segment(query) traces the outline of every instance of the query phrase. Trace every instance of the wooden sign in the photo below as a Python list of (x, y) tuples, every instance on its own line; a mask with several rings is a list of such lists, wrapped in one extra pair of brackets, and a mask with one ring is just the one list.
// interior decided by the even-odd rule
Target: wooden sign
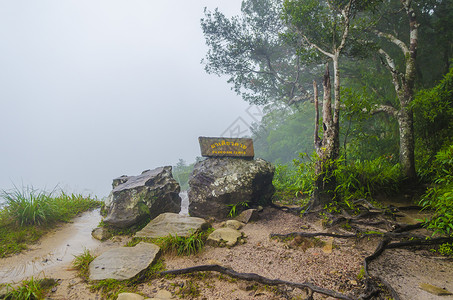
[(253, 140), (250, 138), (233, 138), (211, 137), (199, 137), (199, 141), (201, 152), (202, 157), (234, 157), (253, 158), (254, 156)]

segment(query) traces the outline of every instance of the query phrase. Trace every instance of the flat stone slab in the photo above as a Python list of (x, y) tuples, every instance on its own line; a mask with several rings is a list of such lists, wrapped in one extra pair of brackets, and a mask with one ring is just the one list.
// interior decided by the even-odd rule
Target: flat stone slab
[(218, 246), (222, 247), (223, 246), (232, 247), (238, 243), (242, 236), (242, 233), (237, 230), (231, 228), (225, 227), (216, 230), (209, 235), (207, 241), (208, 244), (212, 246)]
[(133, 277), (145, 269), (153, 263), (160, 251), (160, 248), (154, 244), (141, 242), (134, 247), (121, 247), (112, 249), (103, 253), (90, 263), (89, 269), (90, 273), (90, 280), (102, 280), (107, 279), (126, 280)]
[(210, 224), (205, 220), (201, 218), (185, 216), (174, 213), (164, 213), (149, 222), (142, 230), (136, 233), (135, 237), (151, 238), (155, 238), (164, 237), (170, 235), (176, 235), (182, 237), (188, 237), (193, 233), (198, 230), (204, 230), (210, 227)]
[(117, 300), (143, 300), (146, 299), (142, 296), (134, 293), (121, 293), (119, 294), (118, 295)]

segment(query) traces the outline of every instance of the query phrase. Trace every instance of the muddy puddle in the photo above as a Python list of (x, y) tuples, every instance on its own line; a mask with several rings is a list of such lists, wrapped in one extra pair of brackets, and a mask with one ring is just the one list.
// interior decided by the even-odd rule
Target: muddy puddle
[[(71, 263), (76, 255), (83, 253), (85, 249), (94, 250), (100, 247), (102, 243), (91, 236), (91, 231), (97, 227), (102, 218), (99, 213), (99, 209), (83, 213), (82, 215), (73, 219), (71, 223), (65, 224), (49, 233), (44, 236), (37, 244), (29, 246), (29, 250), (11, 257), (0, 259), (0, 283), (16, 283), (32, 276), (41, 278), (46, 276), (46, 274), (57, 268), (69, 268)], [(179, 193), (182, 200), (180, 214), (184, 215), (188, 215), (188, 209), (189, 203), (187, 191)]]
[(102, 217), (100, 215), (99, 210), (93, 210), (73, 219), (71, 223), (66, 224), (43, 237), (39, 243), (31, 246), (30, 249), (18, 255), (2, 259), (0, 259), (0, 283), (5, 283), (18, 282), (29, 277), (44, 277), (47, 270), (55, 267), (68, 265), (74, 258), (74, 256), (83, 253), (84, 249), (93, 249), (99, 246), (101, 242), (91, 237), (91, 232), (99, 223)]

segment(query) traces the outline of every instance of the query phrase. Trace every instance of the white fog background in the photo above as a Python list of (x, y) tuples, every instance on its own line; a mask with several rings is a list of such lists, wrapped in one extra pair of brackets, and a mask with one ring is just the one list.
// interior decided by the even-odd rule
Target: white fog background
[(110, 192), (112, 179), (122, 175), (138, 175), (144, 170), (166, 165), (175, 165), (180, 157), (191, 164), (200, 153), (197, 136), (219, 136), (239, 117), (250, 123), (250, 117), (245, 110), (250, 106), (232, 91), (224, 78), (206, 74), (200, 62), (207, 50), (200, 25), (204, 7), (213, 10), (217, 7), (228, 16), (239, 14), (241, 0), (182, 0), (166, 1), (144, 0), (42, 0), (38, 1), (0, 0), (0, 102), (1, 106), (0, 129), (0, 190), (11, 189), (14, 184), (19, 187), (31, 185), (35, 188), (51, 190), (57, 186), (67, 191), (95, 195), (102, 198)]

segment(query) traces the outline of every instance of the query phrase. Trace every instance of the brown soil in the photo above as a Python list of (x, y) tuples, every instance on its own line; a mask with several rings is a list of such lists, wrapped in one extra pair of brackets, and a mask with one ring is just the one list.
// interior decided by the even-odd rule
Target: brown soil
[[(262, 212), (260, 221), (247, 224), (242, 230), (247, 237), (246, 243), (230, 248), (215, 248), (208, 246), (199, 254), (187, 257), (163, 256), (166, 268), (170, 270), (205, 264), (218, 264), (229, 267), (239, 272), (254, 273), (270, 278), (275, 278), (295, 282), (309, 282), (318, 286), (346, 294), (358, 296), (364, 284), (358, 277), (365, 257), (373, 253), (380, 240), (380, 237), (356, 239), (333, 239), (333, 248), (325, 247), (332, 238), (297, 240), (281, 241), (269, 238), (270, 233), (311, 232), (326, 231), (319, 220), (307, 220), (274, 208), (267, 208)], [(453, 296), (435, 296), (419, 289), (419, 283), (429, 283), (453, 291), (453, 260), (434, 256), (428, 249), (406, 249), (388, 250), (370, 265), (370, 275), (379, 275), (392, 285), (403, 299), (453, 299)], [(283, 287), (274, 288), (234, 279), (214, 273), (194, 276), (178, 276), (171, 279), (165, 278), (157, 279), (138, 285), (137, 290), (150, 298), (161, 289), (169, 290), (176, 297), (200, 299), (305, 299), (306, 295), (305, 291)], [(77, 277), (76, 272), (70, 268), (70, 262), (63, 262), (33, 276), (43, 276), (60, 279), (59, 284), (49, 296), (52, 299), (102, 299), (99, 293), (90, 292), (87, 284)], [(106, 250), (126, 243), (127, 239), (114, 238), (94, 246), (95, 255)], [(32, 259), (38, 253), (33, 250), (22, 254), (20, 260)], [(315, 299), (333, 299), (315, 293)], [(335, 233), (342, 233), (344, 229), (336, 228)], [(0, 266), (5, 266), (5, 260), (1, 259)], [(45, 238), (40, 245), (47, 244)]]

